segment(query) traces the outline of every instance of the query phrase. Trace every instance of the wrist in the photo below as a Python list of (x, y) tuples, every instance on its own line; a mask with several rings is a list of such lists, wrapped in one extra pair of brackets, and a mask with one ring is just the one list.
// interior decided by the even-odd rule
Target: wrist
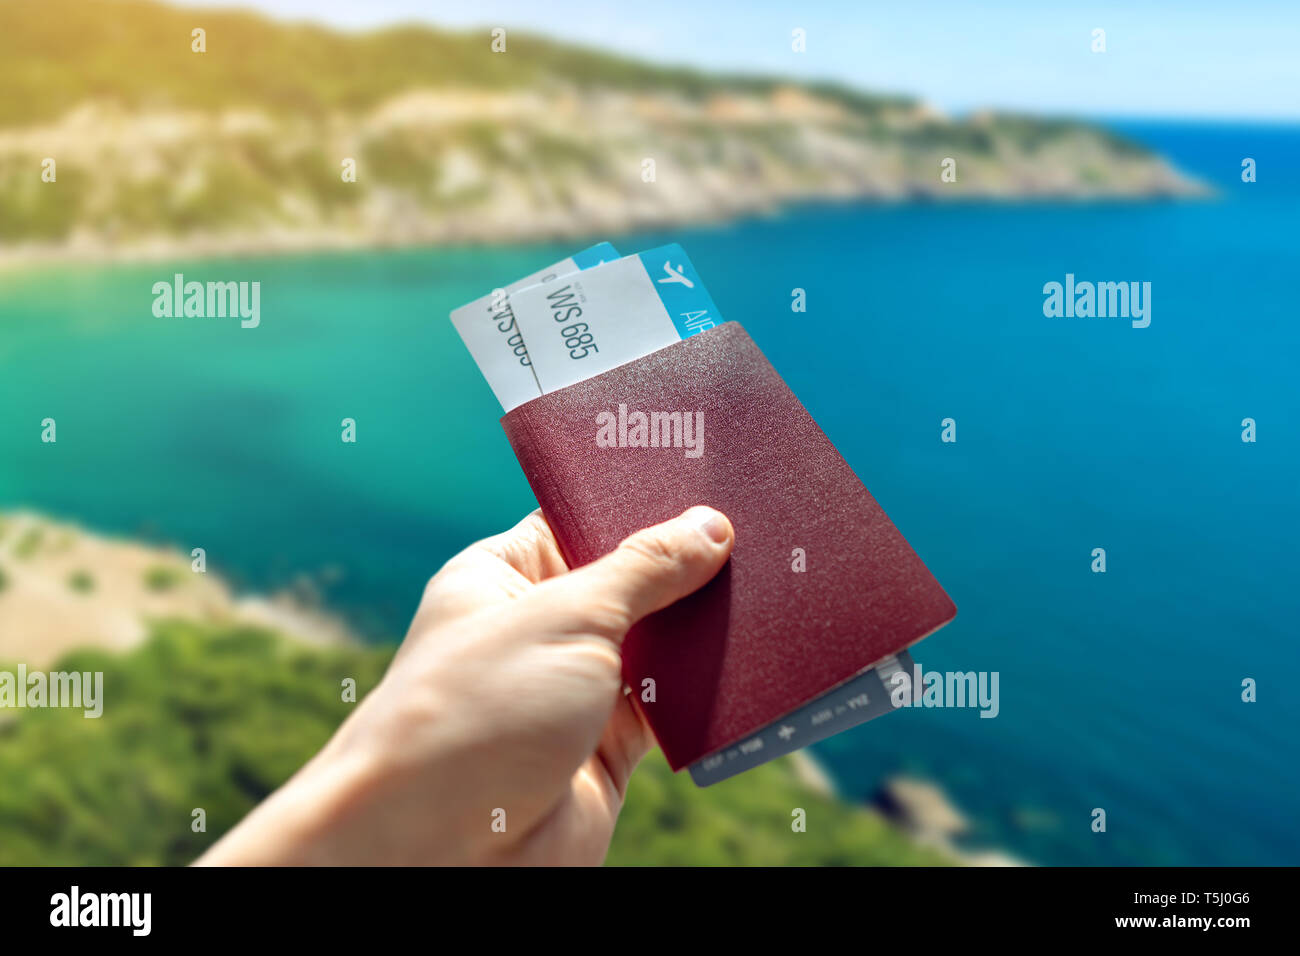
[(365, 802), (374, 791), (379, 770), (361, 752), (331, 753), (329, 746), (281, 787), (196, 861), (198, 865), (279, 866), (341, 865), (363, 861), (347, 858), (361, 848), (361, 842), (349, 831), (349, 820), (357, 819)]

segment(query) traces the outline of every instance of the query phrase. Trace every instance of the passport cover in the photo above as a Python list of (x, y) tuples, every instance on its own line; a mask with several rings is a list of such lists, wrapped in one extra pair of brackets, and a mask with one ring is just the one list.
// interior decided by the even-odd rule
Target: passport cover
[[(742, 327), (729, 322), (516, 407), (501, 419), (504, 430), (570, 568), (587, 564), (614, 549), (626, 536), (701, 503), (728, 514), (736, 533), (733, 555), (716, 578), (697, 592), (636, 624), (623, 647), (623, 677), (673, 770), (678, 770), (770, 724), (938, 629), (956, 615), (955, 605)], [(694, 458), (682, 447), (604, 447), (596, 441), (604, 412), (619, 417), (621, 413), (702, 413), (703, 452)], [(654, 702), (641, 700), (646, 677), (654, 679)], [(806, 571), (794, 571), (796, 548), (805, 554)]]

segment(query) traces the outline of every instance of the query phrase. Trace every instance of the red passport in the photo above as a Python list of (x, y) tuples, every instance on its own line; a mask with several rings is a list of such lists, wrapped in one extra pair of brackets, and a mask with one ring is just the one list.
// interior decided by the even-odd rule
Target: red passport
[[(729, 322), (517, 407), (502, 417), (503, 428), (571, 568), (599, 559), (632, 532), (675, 516), (692, 505), (707, 504), (727, 514), (737, 532), (733, 556), (717, 577), (701, 590), (640, 622), (626, 637), (623, 654), (624, 678), (674, 771), (753, 733), (929, 634), (955, 617), (955, 605), (741, 326)], [(654, 702), (642, 702), (644, 679), (654, 679)]]

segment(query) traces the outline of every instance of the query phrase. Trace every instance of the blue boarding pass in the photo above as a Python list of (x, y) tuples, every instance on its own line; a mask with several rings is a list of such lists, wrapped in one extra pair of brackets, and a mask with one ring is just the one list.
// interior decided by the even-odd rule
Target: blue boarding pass
[(617, 260), (620, 255), (609, 242), (601, 242), (450, 312), (451, 320), (505, 412), (542, 394), (524, 339), (517, 326), (512, 306), (512, 298), (525, 289), (554, 282), (572, 273)]
[(587, 269), (511, 295), (511, 306), (542, 392), (553, 391), (641, 357), (722, 322), (722, 318), (689, 258), (678, 244), (669, 244)]

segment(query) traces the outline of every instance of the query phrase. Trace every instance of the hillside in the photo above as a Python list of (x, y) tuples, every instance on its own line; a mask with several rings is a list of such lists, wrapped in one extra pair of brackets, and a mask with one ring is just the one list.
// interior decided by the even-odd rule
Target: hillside
[[(0, 249), (11, 259), (23, 254), (166, 255), (181, 250), (248, 250), (510, 239), (573, 234), (613, 234), (633, 227), (727, 217), (803, 200), (865, 198), (1143, 197), (1194, 193), (1199, 188), (1157, 157), (1104, 131), (1076, 123), (987, 114), (955, 122), (907, 98), (874, 96), (842, 88), (658, 67), (511, 31), (505, 53), (492, 53), (486, 31), (465, 34), (412, 25), (357, 35), (234, 12), (181, 10), (142, 0), (6, 0), (0, 14)], [(957, 181), (940, 182), (940, 163), (956, 159)], [(191, 52), (191, 30), (206, 30), (206, 53)], [(56, 161), (56, 181), (41, 181), (45, 159)], [(355, 161), (355, 183), (342, 178), (346, 160)], [(642, 179), (647, 158), (655, 161), (654, 182)]]

